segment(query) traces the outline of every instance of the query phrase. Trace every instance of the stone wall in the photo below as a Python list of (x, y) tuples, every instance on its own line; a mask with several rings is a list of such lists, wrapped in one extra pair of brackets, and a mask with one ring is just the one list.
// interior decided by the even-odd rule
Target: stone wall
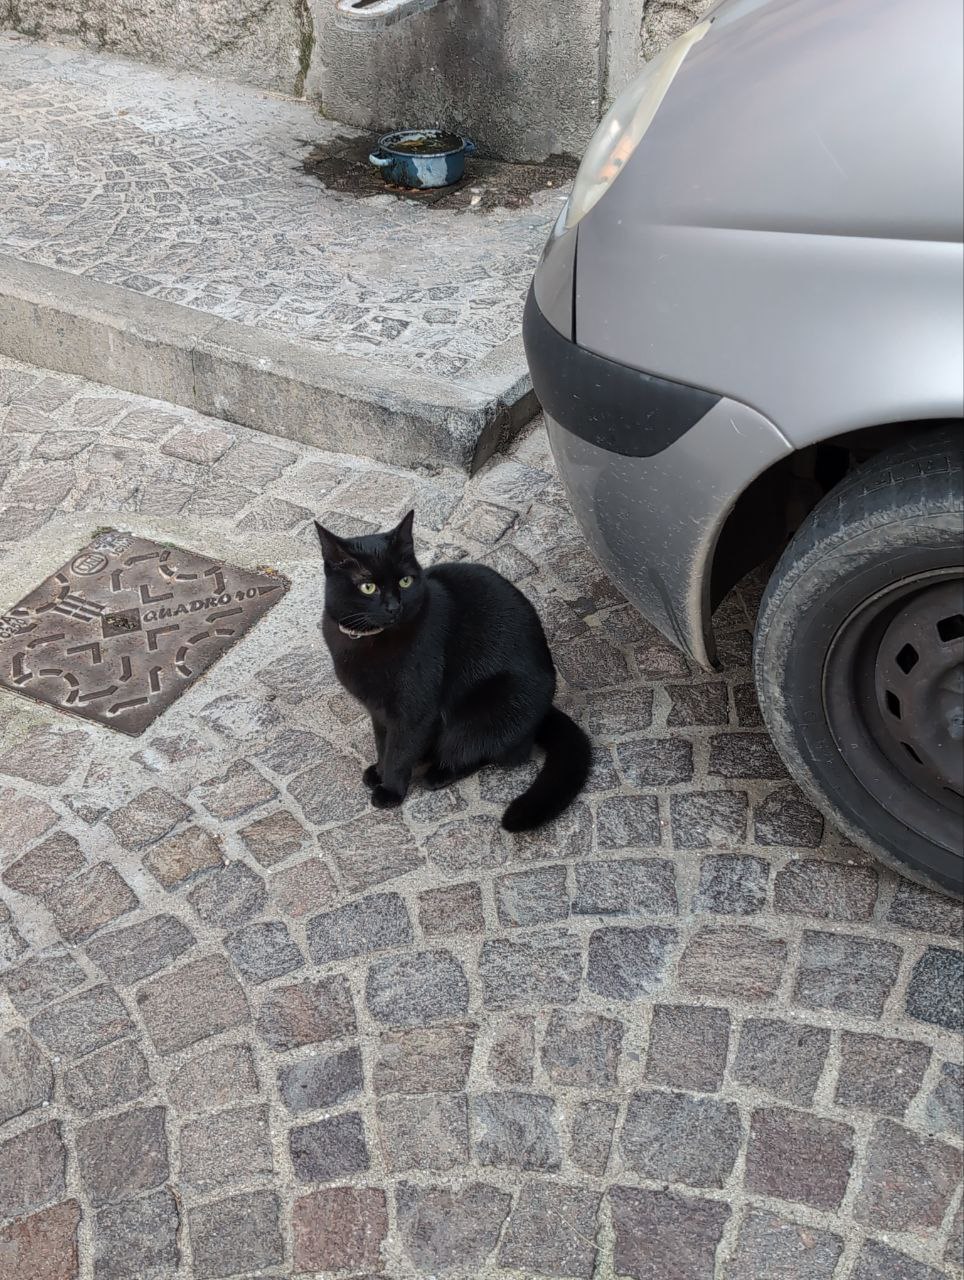
[(335, 0), (0, 0), (0, 25), (55, 42), (82, 45), (289, 94), (313, 96), (327, 117), (371, 129), (437, 124), (471, 135), (485, 151), (514, 160), (541, 160), (552, 154), (580, 154), (606, 106), (642, 62), (696, 20), (712, 0), (457, 0), (446, 0), (432, 10), (371, 34), (344, 30), (335, 21)]
[(310, 50), (311, 19), (306, 0), (0, 0), (0, 26), (50, 41), (84, 46), (218, 78), (233, 80), (289, 94), (302, 93)]

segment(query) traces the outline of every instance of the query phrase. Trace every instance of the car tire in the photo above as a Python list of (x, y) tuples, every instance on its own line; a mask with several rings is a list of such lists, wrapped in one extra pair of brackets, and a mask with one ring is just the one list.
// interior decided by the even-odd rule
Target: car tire
[(934, 429), (881, 454), (854, 470), (817, 505), (797, 532), (773, 572), (762, 600), (754, 647), (754, 678), (765, 722), (790, 774), (830, 820), (858, 845), (910, 879), (958, 898), (964, 893), (964, 546), (964, 454), (959, 426)]

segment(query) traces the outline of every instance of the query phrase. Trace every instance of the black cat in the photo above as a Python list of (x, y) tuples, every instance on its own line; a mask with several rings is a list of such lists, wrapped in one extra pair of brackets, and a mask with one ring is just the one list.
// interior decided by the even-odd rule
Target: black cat
[(412, 534), (414, 512), (409, 512), (396, 528), (386, 533), (342, 539), (315, 522), (325, 561), (326, 586), (323, 631), (339, 681), (371, 714), (378, 760), (362, 774), (376, 807), (393, 807), (403, 802), (415, 768), (426, 764), (425, 784), (434, 790), (489, 764), (518, 765), (528, 760), (535, 744), (546, 749), (546, 761), (532, 785), (506, 808), (501, 824), (509, 831), (530, 830), (558, 816), (583, 788), (591, 765), (591, 744), (581, 729), (553, 704), (557, 677), (538, 614), (524, 595), (495, 571), (477, 564), (447, 563), (423, 569), (416, 558)]

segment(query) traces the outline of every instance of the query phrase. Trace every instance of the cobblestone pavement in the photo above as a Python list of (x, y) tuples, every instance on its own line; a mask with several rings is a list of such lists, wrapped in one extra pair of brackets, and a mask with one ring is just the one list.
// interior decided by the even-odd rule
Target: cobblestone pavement
[(309, 146), (353, 131), (324, 120), (306, 103), (94, 54), (54, 48), (8, 34), (0, 39), (0, 251), (296, 338), (379, 365), (397, 365), (438, 380), (462, 379), (498, 346), (520, 333), (521, 302), (561, 197), (547, 190), (522, 210), (452, 211), (418, 207), (387, 194), (359, 200), (328, 193), (300, 168)]
[[(138, 740), (60, 716), (24, 698), (0, 696), (0, 1278), (124, 1278), (321, 1276), (687, 1280), (933, 1280), (954, 1276), (961, 1247), (961, 913), (948, 902), (878, 869), (829, 829), (788, 781), (760, 724), (748, 668), (757, 586), (746, 582), (717, 614), (724, 673), (701, 675), (633, 613), (598, 573), (568, 515), (539, 425), (468, 484), (455, 473), (411, 473), (313, 451), (157, 404), (0, 361), (0, 604), (7, 607), (105, 523), (252, 565), (274, 563), (293, 583), (284, 600)], [(318, 633), (321, 573), (308, 522), (312, 510), (345, 532), (394, 520), (413, 502), (426, 556), (483, 558), (521, 584), (541, 608), (564, 681), (560, 700), (593, 732), (599, 756), (588, 793), (552, 830), (519, 839), (500, 832), (497, 815), (527, 775), (490, 770), (449, 792), (416, 792), (401, 811), (373, 812), (359, 777), (372, 752), (364, 717), (336, 685)]]

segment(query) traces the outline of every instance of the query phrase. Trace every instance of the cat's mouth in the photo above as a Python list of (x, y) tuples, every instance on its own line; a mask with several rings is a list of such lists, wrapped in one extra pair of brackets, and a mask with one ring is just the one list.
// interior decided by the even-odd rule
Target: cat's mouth
[(354, 639), (365, 638), (369, 638), (381, 634), (384, 629), (383, 627), (378, 627), (365, 629), (355, 628), (351, 628), (339, 621), (338, 626), (340, 631), (347, 636)]

